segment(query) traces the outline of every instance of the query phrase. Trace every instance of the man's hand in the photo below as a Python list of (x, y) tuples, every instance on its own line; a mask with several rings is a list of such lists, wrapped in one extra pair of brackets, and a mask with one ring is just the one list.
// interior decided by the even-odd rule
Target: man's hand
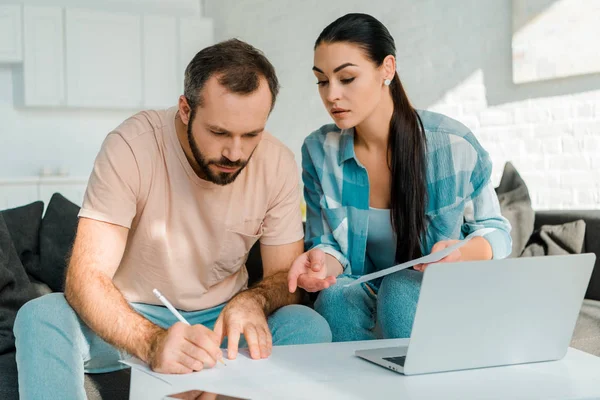
[(216, 400), (219, 395), (215, 393), (212, 393), (199, 390), (193, 390), (171, 395), (167, 398), (186, 400)]
[[(461, 249), (457, 249), (436, 263), (441, 263), (456, 262), (463, 261), (463, 256), (460, 250)], [(459, 242), (459, 240), (444, 240), (436, 243), (432, 248), (431, 253), (438, 252)], [(424, 272), (425, 270), (430, 264), (419, 264), (413, 267), (418, 271)]]
[(152, 370), (160, 373), (175, 374), (183, 374), (201, 370), (206, 367), (213, 368), (219, 358), (221, 358), (220, 337), (209, 329), (201, 325), (195, 325), (191, 326), (178, 322), (166, 330), (159, 330), (154, 336), (151, 342), (151, 353), (149, 359), (149, 364)]
[(228, 339), (228, 359), (234, 359), (237, 357), (239, 342), (242, 333), (245, 337), (252, 359), (257, 359), (266, 358), (271, 354), (272, 346), (272, 336), (267, 322), (267, 318), (264, 310), (264, 306), (258, 298), (249, 291), (240, 294), (234, 298), (224, 307), (215, 324), (214, 330), (221, 343), (225, 335)]
[(316, 292), (327, 288), (331, 285), (335, 284), (336, 280), (335, 276), (328, 276), (328, 271), (326, 259), (326, 255), (321, 249), (313, 249), (300, 255), (293, 263), (288, 274), (288, 285), (290, 293), (294, 293), (299, 286), (309, 292)]

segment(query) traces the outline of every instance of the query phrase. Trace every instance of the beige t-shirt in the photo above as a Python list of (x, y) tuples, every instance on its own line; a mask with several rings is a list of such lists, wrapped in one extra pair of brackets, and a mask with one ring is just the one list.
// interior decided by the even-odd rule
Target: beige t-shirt
[(177, 308), (188, 311), (205, 309), (224, 303), (247, 286), (248, 275), (245, 266), (249, 250), (258, 239), (265, 245), (284, 245), (303, 239), (298, 172), (293, 153), (274, 137), (265, 132), (251, 159), (232, 184), (220, 186), (199, 178), (192, 169), (176, 136), (174, 120), (177, 108), (141, 112), (128, 119), (107, 136), (96, 159), (79, 216), (119, 225), (130, 228), (125, 253), (112, 281), (129, 302), (161, 304), (151, 291), (157, 287)]

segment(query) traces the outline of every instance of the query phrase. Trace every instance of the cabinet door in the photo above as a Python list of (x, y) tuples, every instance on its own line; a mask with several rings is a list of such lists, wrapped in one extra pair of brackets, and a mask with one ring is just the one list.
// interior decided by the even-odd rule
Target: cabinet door
[(34, 7), (24, 6), (24, 38), (23, 74), (24, 100), (24, 106), (60, 106), (65, 104), (65, 76), (64, 53), (64, 27), (63, 12), (61, 8), (53, 7)]
[(143, 104), (145, 108), (166, 108), (177, 105), (178, 98), (181, 93), (179, 89), (183, 80), (183, 74), (178, 71), (178, 40), (177, 21), (175, 17), (145, 16), (143, 20), (143, 86), (144, 100)]
[[(181, 18), (179, 22), (179, 74), (183, 77), (186, 67), (197, 53), (204, 48), (214, 44), (214, 38), (213, 23), (212, 19), (192, 17), (188, 18)], [(183, 78), (180, 85), (180, 90), (183, 94)]]
[(74, 107), (87, 107), (113, 109), (133, 109), (140, 108), (142, 104), (141, 31), (141, 16), (129, 15), (86, 10), (66, 9), (66, 65), (67, 87), (67, 105)]
[(22, 49), (21, 6), (17, 5), (0, 5), (0, 63), (16, 63), (22, 61)]

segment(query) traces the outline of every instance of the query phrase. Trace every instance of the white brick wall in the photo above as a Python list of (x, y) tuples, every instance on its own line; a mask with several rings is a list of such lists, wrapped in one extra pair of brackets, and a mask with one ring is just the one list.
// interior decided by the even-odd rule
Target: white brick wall
[[(599, 208), (600, 176), (595, 167), (600, 151), (600, 118), (593, 113), (600, 102), (587, 93), (548, 97), (541, 99), (529, 99), (492, 106), (488, 104), (485, 95), (469, 102), (483, 105), (480, 112), (460, 108), (461, 96), (453, 92), (460, 91), (460, 83), (456, 89), (451, 89), (447, 95), (428, 107), (434, 111), (445, 112), (458, 107), (458, 112), (449, 115), (462, 121), (474, 131), (485, 148), (490, 152), (494, 165), (493, 179), (495, 183), (499, 182), (503, 165), (508, 159), (516, 165), (529, 186), (535, 209), (555, 208)], [(483, 74), (480, 70), (474, 73), (475, 81), (485, 89)]]
[[(386, 24), (396, 41), (399, 74), (414, 106), (444, 113), (459, 120), (471, 128), (490, 154), (494, 163), (493, 182), (498, 184), (505, 161), (512, 161), (527, 182), (535, 209), (575, 209), (600, 208), (600, 74), (518, 85), (512, 84), (511, 51), (512, 22), (511, 0), (384, 0), (368, 3), (361, 0), (330, 0), (326, 2), (314, 0), (221, 0), (204, 2), (207, 16), (215, 18), (216, 39), (220, 40), (232, 37), (238, 37), (251, 43), (264, 51), (276, 67), (282, 86), (280, 98), (269, 123), (269, 129), (295, 151), (299, 162), (302, 139), (320, 125), (331, 122), (322, 106), (311, 71), (314, 40), (327, 24), (347, 12), (364, 12), (372, 14)], [(597, 46), (595, 37), (581, 46)]]

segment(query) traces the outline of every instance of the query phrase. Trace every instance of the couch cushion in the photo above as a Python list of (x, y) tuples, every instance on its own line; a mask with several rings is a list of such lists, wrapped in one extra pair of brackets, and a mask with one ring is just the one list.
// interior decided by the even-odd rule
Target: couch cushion
[(70, 252), (75, 237), (78, 220), (78, 214), (80, 207), (70, 201), (58, 193), (54, 193), (49, 203), (41, 224), (40, 231), (40, 280), (45, 283), (55, 292), (59, 292), (64, 290), (64, 278), (67, 262), (67, 258)]
[(262, 280), (263, 276), (262, 260), (260, 250), (260, 243), (258, 240), (252, 247), (249, 252), (248, 258), (246, 262), (246, 266), (248, 273), (248, 286), (250, 287), (255, 284)]
[(544, 225), (538, 229), (533, 233), (527, 246), (523, 252), (522, 256), (533, 256), (578, 254), (583, 251), (586, 231), (586, 225), (584, 220), (578, 220), (558, 225)]
[(6, 224), (2, 215), (0, 215), (0, 355), (14, 351), (14, 343), (13, 326), (16, 315), (20, 307), (26, 302), (35, 297), (28, 277), (19, 258)]
[(592, 300), (584, 300), (576, 325), (570, 346), (578, 349), (600, 357), (600, 301)]
[(85, 379), (85, 388), (88, 400), (98, 400), (102, 399), (117, 400), (125, 400), (129, 399), (130, 385), (130, 369), (124, 369), (115, 372), (99, 374), (86, 374)]
[(15, 351), (0, 355), (0, 399), (7, 400), (19, 400), (18, 389), (18, 381), (17, 368), (15, 360)]
[(533, 210), (527, 186), (513, 165), (509, 162), (505, 164), (501, 181), (496, 190), (501, 209), (501, 213), (511, 224), (512, 251), (510, 257), (519, 257), (523, 251), (534, 229), (534, 224), (535, 214)]
[(596, 300), (600, 300), (600, 210), (586, 210), (582, 211), (576, 210), (554, 210), (550, 211), (540, 211), (536, 212), (536, 216), (535, 225), (537, 229), (544, 225), (556, 225), (574, 221), (580, 219), (584, 220), (586, 225), (585, 242), (583, 252), (588, 252), (595, 253), (597, 256), (595, 265), (586, 294), (586, 298)]
[(44, 205), (43, 201), (38, 201), (33, 203), (19, 207), (0, 211), (0, 213), (4, 218), (7, 227), (18, 255), (27, 273), (37, 279), (41, 279), (38, 273), (39, 265), (39, 233)]

